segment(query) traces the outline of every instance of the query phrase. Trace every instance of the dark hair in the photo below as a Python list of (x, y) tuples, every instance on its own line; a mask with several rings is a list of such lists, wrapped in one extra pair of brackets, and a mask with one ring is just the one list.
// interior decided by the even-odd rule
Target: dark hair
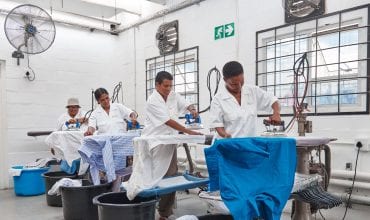
[(159, 72), (158, 72), (155, 79), (155, 83), (159, 83), (160, 84), (165, 80), (173, 80), (173, 77), (169, 72), (165, 71), (161, 71)]
[(226, 63), (223, 68), (222, 73), (223, 71), (223, 77), (227, 79), (232, 77), (237, 76), (244, 73), (242, 65), (239, 62), (235, 61), (231, 61), (227, 63)]
[(94, 93), (94, 95), (97, 102), (103, 94), (105, 94), (109, 95), (108, 91), (104, 88), (99, 88), (95, 90)]

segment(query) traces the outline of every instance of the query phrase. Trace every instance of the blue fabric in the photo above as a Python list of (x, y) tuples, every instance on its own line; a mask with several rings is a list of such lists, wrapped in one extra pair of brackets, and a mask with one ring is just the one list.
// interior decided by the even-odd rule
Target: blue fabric
[(81, 146), (78, 151), (80, 153), (82, 160), (90, 165), (90, 172), (94, 185), (100, 184), (99, 174), (99, 170), (107, 173), (108, 183), (116, 179), (116, 174), (121, 175), (126, 175), (132, 172), (130, 167), (126, 169), (126, 160), (127, 156), (133, 156), (134, 151), (133, 146), (133, 138), (140, 136), (136, 131), (131, 133), (125, 133), (121, 135), (113, 135), (111, 136), (107, 135), (89, 136), (84, 138)]
[(72, 165), (70, 166), (69, 166), (67, 161), (66, 160), (62, 160), (60, 165), (60, 169), (65, 172), (69, 174), (74, 174), (79, 170), (80, 164), (80, 159), (77, 159), (72, 161)]
[(285, 138), (233, 138), (227, 139), (217, 140), (212, 146), (204, 150), (210, 179), (210, 191), (220, 190), (221, 197), (233, 216), (234, 220), (251, 220), (258, 217), (268, 220), (275, 220), (280, 219), (281, 213), (290, 195), (294, 182), (294, 178), (296, 167), (296, 143), (295, 139)]

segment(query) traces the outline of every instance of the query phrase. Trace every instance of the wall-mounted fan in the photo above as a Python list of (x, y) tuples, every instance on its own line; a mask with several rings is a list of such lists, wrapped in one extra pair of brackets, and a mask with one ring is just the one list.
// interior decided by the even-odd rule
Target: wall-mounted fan
[(178, 21), (176, 20), (171, 22), (160, 25), (157, 31), (156, 35), (157, 45), (159, 49), (161, 55), (163, 55), (174, 52), (178, 51), (179, 46), (178, 45)]
[(285, 21), (286, 23), (295, 22), (303, 19), (320, 15), (324, 14), (325, 10), (325, 0), (283, 0), (283, 6), (285, 10)]
[(28, 4), (23, 4), (25, 5), (20, 5), (11, 10), (6, 17), (5, 21), (4, 26), (5, 33), (8, 40), (13, 47), (17, 49), (17, 51), (13, 52), (12, 57), (17, 58), (17, 62), (19, 66), (19, 58), (24, 58), (23, 53), (30, 54), (35, 54), (42, 53), (50, 47), (54, 41), (55, 37), (55, 26), (50, 15), (44, 10), (37, 6)]

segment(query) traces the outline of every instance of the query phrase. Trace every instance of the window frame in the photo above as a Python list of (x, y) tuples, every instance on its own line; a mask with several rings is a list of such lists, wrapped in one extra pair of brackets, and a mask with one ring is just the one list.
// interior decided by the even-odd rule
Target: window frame
[[(181, 50), (175, 52), (146, 59), (146, 76), (145, 80), (146, 92), (146, 99), (150, 96), (149, 91), (155, 89), (155, 84), (153, 88), (149, 88), (150, 84), (148, 82), (151, 80), (155, 81), (155, 75), (160, 71), (166, 69), (166, 66), (172, 69), (170, 73), (173, 77), (173, 84), (172, 90), (175, 91), (176, 86), (180, 86), (184, 85), (185, 86), (188, 84), (192, 84), (197, 87), (192, 91), (187, 93), (186, 88), (184, 92), (176, 92), (186, 99), (186, 95), (195, 95), (197, 100), (196, 103), (189, 103), (196, 105), (199, 110), (199, 46), (193, 47)], [(177, 73), (175, 69), (177, 65), (185, 65), (191, 62), (195, 63), (195, 70), (186, 72), (186, 70), (182, 73)], [(195, 78), (193, 82), (187, 83), (185, 78), (185, 83), (176, 84), (176, 77), (183, 75), (186, 77), (187, 73), (194, 73)], [(147, 68), (154, 59), (154, 68)], [(190, 51), (196, 51), (193, 54), (194, 58), (190, 58), (193, 56), (186, 53)], [(150, 71), (155, 71), (152, 79), (148, 77), (153, 73)], [(167, 66), (166, 61), (170, 60), (171, 64)], [(165, 59), (171, 56), (171, 59)], [(180, 58), (179, 54), (183, 54)], [(158, 63), (157, 60), (161, 60)], [(159, 64), (162, 67), (158, 67)]]
[[(315, 86), (315, 90), (309, 88), (310, 93), (314, 90), (315, 94), (310, 94), (310, 97), (307, 97), (305, 102), (309, 102), (311, 98), (313, 112), (307, 115), (352, 115), (369, 114), (369, 107), (370, 69), (370, 4), (360, 6), (356, 7), (311, 18), (305, 19), (300, 21), (262, 30), (256, 32), (256, 50), (255, 83), (258, 87), (259, 79), (264, 79), (265, 84), (259, 85), (267, 91), (269, 86), (273, 86), (273, 92), (277, 95), (277, 86), (290, 85), (293, 83), (277, 83), (277, 75), (284, 73), (284, 70), (277, 70), (277, 61), (285, 56), (277, 56), (276, 51), (277, 41), (291, 38), (293, 39), (289, 42), (293, 44), (294, 49), (293, 53), (290, 53), (284, 57), (291, 57), (295, 60), (304, 53), (296, 51), (296, 45), (299, 40), (306, 39), (307, 50), (315, 54), (315, 71), (311, 71), (310, 79), (314, 73), (316, 77), (308, 83), (310, 87)], [(317, 89), (320, 83), (331, 80), (326, 79), (322, 80), (317, 77), (317, 57), (320, 50), (316, 47), (312, 52), (312, 42), (317, 43), (317, 37), (323, 34), (326, 31), (331, 31), (339, 34), (338, 45), (334, 48), (338, 49), (339, 58), (337, 63), (338, 67), (338, 74), (331, 79), (337, 82), (338, 89), (335, 95), (338, 97), (336, 110), (318, 112), (318, 108), (325, 108), (325, 106), (318, 104), (318, 99), (326, 96), (321, 94), (317, 96)], [(340, 64), (347, 63), (340, 60), (340, 52), (341, 48), (348, 46), (347, 44), (341, 45), (341, 33), (351, 29), (347, 27), (349, 25), (342, 25), (348, 20), (342, 20), (342, 14), (363, 9), (365, 12), (363, 18), (365, 24), (355, 28), (358, 32), (359, 39), (364, 36), (364, 41), (358, 40), (359, 41), (349, 46), (358, 45), (358, 56), (356, 60), (351, 60), (348, 62), (358, 62), (358, 68), (356, 77), (349, 77), (348, 80), (357, 80), (358, 85), (356, 93), (350, 93), (347, 95), (356, 95), (359, 103), (358, 106), (353, 105), (352, 111), (346, 111), (346, 103), (341, 103), (341, 97), (346, 96), (347, 92), (342, 94), (340, 88), (342, 83), (346, 83), (347, 77), (342, 78)], [(318, 20), (331, 17), (340, 16), (336, 24), (338, 29), (330, 30), (318, 31), (319, 27)], [(314, 22), (316, 26), (310, 26), (311, 33), (304, 31), (296, 31), (297, 24)], [(268, 57), (267, 48), (270, 46), (275, 46), (273, 59)], [(294, 28), (294, 32), (285, 33), (286, 37), (281, 38), (285, 34), (277, 34), (278, 30), (283, 30), (285, 29)], [(273, 71), (268, 72), (267, 65), (270, 58), (274, 66)], [(268, 84), (268, 74), (273, 73), (273, 85)], [(264, 56), (260, 59), (260, 48), (265, 48)], [(359, 66), (362, 61), (366, 64), (362, 72)], [(265, 38), (259, 36), (270, 32), (270, 37)], [(367, 56), (361, 60), (361, 50), (367, 50), (362, 54)], [(281, 116), (292, 116), (294, 113), (285, 113)], [(268, 38), (272, 40), (274, 44), (268, 44)], [(289, 97), (281, 97), (285, 100), (289, 103)], [(258, 116), (264, 117), (267, 115), (258, 113)], [(296, 38), (301, 35), (307, 35), (303, 38)], [(360, 87), (359, 84), (363, 84), (366, 86)], [(259, 63), (264, 61), (264, 66)], [(361, 104), (363, 99), (366, 103)], [(315, 41), (309, 39), (315, 38)], [(360, 31), (364, 28), (363, 33)], [(356, 107), (361, 109), (356, 110)], [(363, 46), (365, 48), (359, 48)]]

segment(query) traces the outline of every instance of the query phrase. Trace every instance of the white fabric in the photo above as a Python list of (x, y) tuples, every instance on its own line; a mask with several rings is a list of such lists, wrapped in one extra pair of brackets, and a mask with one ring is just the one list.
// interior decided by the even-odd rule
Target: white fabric
[[(271, 107), (274, 102), (278, 100), (277, 98), (256, 86), (248, 85), (244, 85), (242, 89), (241, 98), (241, 106), (237, 101), (233, 95), (229, 93), (225, 87), (222, 87), (213, 99), (211, 104), (210, 113), (210, 128), (224, 127), (226, 132), (233, 137), (251, 137), (256, 136), (257, 115), (258, 111), (267, 111), (272, 109)], [(222, 138), (218, 135), (217, 133), (217, 138)]]
[(195, 135), (161, 135), (157, 136), (142, 136), (134, 139), (134, 148), (133, 171), (131, 176), (128, 182), (124, 183), (124, 186), (127, 191), (127, 197), (131, 200), (135, 198), (137, 194), (144, 190), (156, 187), (166, 173), (170, 164), (173, 154), (176, 149), (177, 144), (186, 143), (204, 143), (205, 139), (205, 136)]
[(213, 192), (201, 192), (199, 195), (199, 197), (205, 201), (207, 203), (208, 207), (207, 212), (211, 214), (226, 214), (224, 215), (230, 214), (230, 212), (228, 208), (227, 208), (220, 195), (220, 191), (215, 191)]
[(48, 191), (48, 195), (60, 195), (60, 193), (59, 189), (61, 186), (68, 187), (78, 187), (82, 186), (82, 180), (75, 180), (68, 178), (62, 178), (54, 184), (50, 190)]
[(50, 134), (45, 140), (45, 142), (49, 147), (54, 149), (56, 158), (66, 160), (69, 166), (72, 166), (72, 161), (80, 158), (80, 153), (79, 155), (78, 150), (82, 143), (84, 136), (82, 131), (55, 131)]
[(191, 215), (185, 215), (183, 216), (182, 216), (176, 219), (177, 220), (198, 220), (197, 216)]
[[(75, 119), (84, 117), (86, 113), (85, 111), (79, 110), (75, 117), (71, 117), (68, 113), (69, 112), (64, 113), (59, 117), (57, 121), (57, 125), (56, 130), (59, 131), (63, 131), (68, 130), (67, 126), (64, 124), (69, 120), (74, 118)], [(87, 130), (87, 126), (85, 123), (81, 125), (80, 130), (84, 132)]]
[(109, 116), (106, 112), (100, 105), (93, 111), (89, 119), (89, 127), (93, 127), (97, 130), (96, 134), (110, 134), (110, 135), (123, 133), (126, 132), (126, 123), (124, 119), (130, 120), (129, 116), (134, 111), (130, 109), (119, 103), (111, 103), (110, 106)]
[(145, 107), (146, 117), (145, 122), (145, 126), (142, 135), (169, 135), (178, 133), (176, 130), (164, 124), (171, 119), (177, 121), (178, 121), (179, 113), (185, 113), (187, 108), (191, 104), (188, 104), (184, 98), (180, 95), (174, 92), (171, 92), (165, 101), (161, 95), (155, 90), (154, 90), (152, 94), (148, 99)]
[(20, 176), (22, 171), (22, 169), (20, 169), (10, 168), (8, 171), (10, 176)]
[(296, 146), (300, 147), (307, 146), (316, 146), (328, 144), (331, 141), (337, 140), (336, 139), (324, 137), (309, 137), (301, 136), (299, 137), (292, 137), (296, 139)]

